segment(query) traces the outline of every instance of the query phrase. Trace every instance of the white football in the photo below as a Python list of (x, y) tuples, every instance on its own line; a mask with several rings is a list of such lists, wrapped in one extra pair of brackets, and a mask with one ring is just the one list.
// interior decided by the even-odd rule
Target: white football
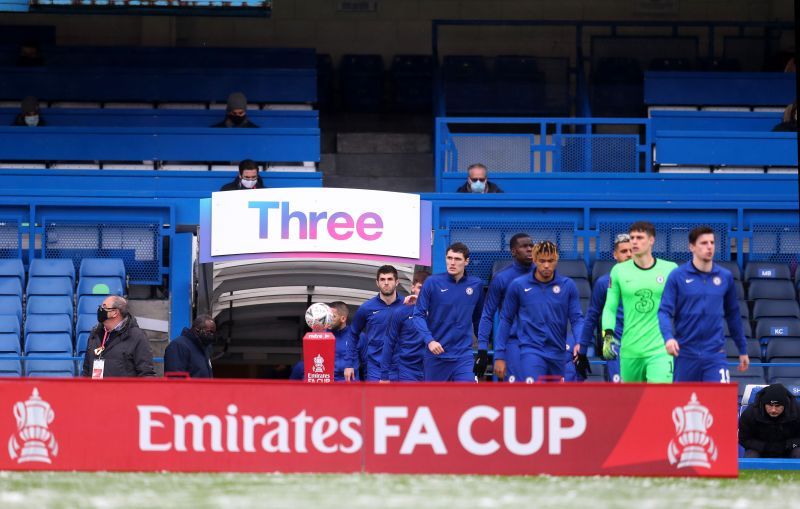
[(317, 331), (325, 330), (331, 326), (333, 322), (333, 314), (331, 309), (327, 304), (321, 303), (313, 303), (307, 310), (305, 314), (305, 319), (307, 324), (312, 330)]

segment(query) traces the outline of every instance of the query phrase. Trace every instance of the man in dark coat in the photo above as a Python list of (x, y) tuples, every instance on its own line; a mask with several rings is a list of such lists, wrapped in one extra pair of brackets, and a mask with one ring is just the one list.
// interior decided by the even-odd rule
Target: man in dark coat
[(247, 98), (242, 92), (234, 92), (229, 95), (226, 106), (226, 116), (224, 120), (211, 126), (221, 128), (257, 128), (258, 126), (247, 118)]
[(467, 182), (458, 188), (456, 192), (461, 193), (474, 193), (478, 194), (497, 193), (504, 192), (495, 183), (488, 181), (488, 171), (485, 165), (479, 164), (473, 164), (468, 167), (468, 171)]
[(37, 98), (32, 96), (26, 96), (21, 102), (20, 111), (16, 116), (11, 126), (41, 127), (46, 125), (44, 120), (39, 111), (39, 102)]
[(800, 459), (800, 405), (783, 384), (772, 384), (761, 390), (756, 397), (756, 401), (747, 408), (741, 416), (739, 422), (739, 442), (745, 449), (745, 458), (795, 458)]
[(91, 377), (96, 379), (112, 377), (136, 377), (155, 376), (152, 351), (147, 337), (139, 327), (134, 317), (129, 314), (127, 300), (119, 296), (108, 296), (97, 310), (98, 324), (90, 334), (81, 376)]
[(261, 189), (265, 187), (261, 178), (258, 174), (258, 166), (252, 159), (245, 159), (239, 163), (239, 174), (230, 182), (224, 185), (220, 189), (220, 191), (229, 191), (251, 189)]
[(213, 378), (210, 356), (216, 333), (216, 324), (210, 315), (200, 315), (193, 320), (191, 328), (184, 328), (180, 336), (172, 340), (166, 348), (164, 359), (164, 366), (165, 376), (171, 373), (185, 373), (192, 378)]

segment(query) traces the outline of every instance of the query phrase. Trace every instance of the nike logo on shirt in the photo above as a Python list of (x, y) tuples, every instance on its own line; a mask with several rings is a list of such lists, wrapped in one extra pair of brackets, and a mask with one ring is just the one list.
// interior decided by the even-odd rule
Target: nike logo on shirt
[(692, 277), (691, 279), (687, 279), (684, 281), (688, 284), (693, 282), (694, 280)]
[(380, 312), (380, 310), (377, 310), (375, 311), (372, 312), (373, 315)]
[(441, 289), (439, 290), (443, 293), (449, 290), (445, 288), (446, 289)]
[(525, 288), (524, 291), (527, 292), (531, 290), (533, 288)]

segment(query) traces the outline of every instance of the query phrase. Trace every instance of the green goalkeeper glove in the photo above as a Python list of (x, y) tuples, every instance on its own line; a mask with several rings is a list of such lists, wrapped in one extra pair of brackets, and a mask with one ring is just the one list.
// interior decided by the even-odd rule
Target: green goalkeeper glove
[(620, 342), (613, 337), (613, 331), (609, 330), (604, 331), (603, 346), (603, 358), (607, 360), (612, 360), (617, 358), (619, 354), (619, 350)]

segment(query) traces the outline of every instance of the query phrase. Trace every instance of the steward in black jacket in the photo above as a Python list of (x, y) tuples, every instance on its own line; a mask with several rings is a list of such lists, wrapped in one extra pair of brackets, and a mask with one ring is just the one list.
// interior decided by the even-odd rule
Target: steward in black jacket
[(745, 457), (756, 458), (760, 457), (773, 458), (800, 458), (800, 405), (786, 388), (781, 384), (772, 384), (761, 390), (756, 397), (756, 401), (747, 408), (739, 419), (739, 442), (745, 449)]
[(192, 378), (212, 378), (213, 374), (210, 359), (211, 348), (214, 340), (214, 333), (215, 329), (213, 320), (209, 317), (198, 322), (196, 318), (191, 329), (184, 328), (180, 336), (172, 340), (166, 348), (164, 360), (164, 373), (186, 373)]
[[(106, 334), (106, 330), (103, 324), (98, 324), (91, 333), (89, 338), (81, 376), (92, 377), (93, 363), (96, 358), (104, 359), (104, 369), (103, 378), (114, 377), (134, 377), (155, 376), (152, 351), (148, 340), (144, 332), (139, 328), (135, 318), (128, 314), (119, 325)], [(94, 352), (103, 345), (104, 336), (105, 344), (99, 355)]]

